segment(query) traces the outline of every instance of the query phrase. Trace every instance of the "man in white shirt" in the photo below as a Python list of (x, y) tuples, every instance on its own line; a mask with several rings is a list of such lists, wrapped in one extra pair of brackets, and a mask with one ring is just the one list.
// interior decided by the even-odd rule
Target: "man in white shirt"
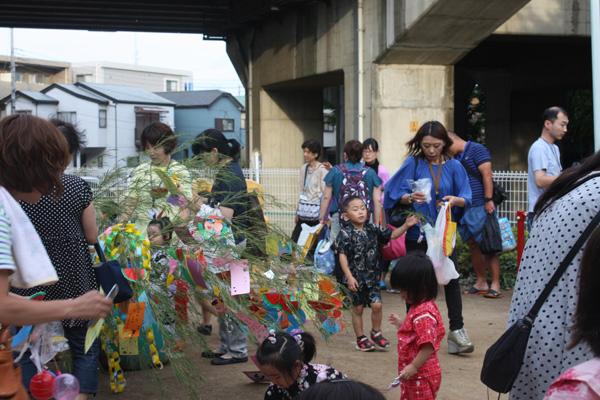
[(565, 110), (557, 106), (546, 108), (543, 115), (543, 125), (541, 136), (531, 145), (528, 155), (528, 213), (527, 220), (529, 229), (531, 229), (533, 218), (533, 210), (538, 199), (546, 188), (560, 175), (562, 168), (560, 157), (560, 151), (555, 142), (562, 139), (567, 132), (568, 116)]

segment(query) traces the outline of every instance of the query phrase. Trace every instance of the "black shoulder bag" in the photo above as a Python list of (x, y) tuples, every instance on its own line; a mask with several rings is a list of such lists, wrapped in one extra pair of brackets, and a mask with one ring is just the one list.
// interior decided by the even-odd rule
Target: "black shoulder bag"
[[(492, 199), (495, 205), (499, 205), (508, 199), (508, 195), (505, 189), (501, 185), (494, 181), (493, 182), (493, 190)], [(478, 171), (477, 175), (461, 158), (460, 162), (463, 166), (468, 174), (474, 178), (478, 179), (482, 181), (482, 175)]]
[(94, 246), (101, 263), (93, 268), (94, 273), (99, 286), (103, 289), (104, 293), (108, 294), (113, 285), (117, 285), (119, 289), (113, 303), (120, 303), (128, 300), (133, 297), (133, 291), (128, 281), (122, 271), (121, 266), (117, 260), (113, 260), (107, 261), (103, 250), (97, 241)]
[[(486, 352), (480, 377), (481, 381), (492, 390), (501, 393), (507, 393), (511, 390), (521, 368), (532, 326), (535, 319), (545, 301), (585, 242), (600, 222), (600, 212), (598, 212), (578, 239), (556, 270), (530, 310), (525, 317), (515, 322)], [(578, 186), (590, 179), (599, 175), (591, 175), (579, 182)]]

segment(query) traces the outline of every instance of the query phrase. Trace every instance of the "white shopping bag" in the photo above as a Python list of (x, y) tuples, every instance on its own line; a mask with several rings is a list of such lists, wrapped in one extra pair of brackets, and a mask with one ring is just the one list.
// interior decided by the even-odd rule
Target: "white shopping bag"
[(452, 260), (444, 254), (443, 246), (444, 232), (446, 228), (446, 212), (447, 204), (443, 204), (439, 211), (435, 226), (435, 228), (428, 224), (426, 224), (423, 228), (426, 238), (428, 247), (427, 251), (427, 255), (432, 261), (438, 283), (444, 285), (448, 284), (450, 280), (458, 278), (459, 275)]

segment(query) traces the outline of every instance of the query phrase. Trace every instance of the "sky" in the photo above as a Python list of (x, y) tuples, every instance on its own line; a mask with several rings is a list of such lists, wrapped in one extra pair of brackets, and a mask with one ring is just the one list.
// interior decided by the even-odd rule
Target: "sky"
[[(14, 29), (15, 56), (71, 62), (106, 61), (133, 64), (141, 65), (188, 70), (193, 72), (195, 90), (206, 89), (221, 89), (236, 95), (244, 95), (243, 87), (225, 51), (225, 41), (204, 41), (201, 35), (190, 34), (158, 33), (107, 32), (68, 30), (27, 29)], [(10, 29), (0, 27), (0, 55), (10, 55)]]

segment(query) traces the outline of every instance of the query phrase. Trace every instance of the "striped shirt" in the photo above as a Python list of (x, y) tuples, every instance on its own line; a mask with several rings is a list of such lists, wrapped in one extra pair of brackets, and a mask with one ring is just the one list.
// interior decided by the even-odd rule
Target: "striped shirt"
[(0, 202), (0, 270), (8, 270), (15, 271), (16, 267), (13, 256), (12, 251), (11, 228), (11, 224), (5, 211), (4, 207)]
[(491, 162), (491, 155), (488, 149), (481, 144), (474, 142), (468, 141), (463, 152), (455, 157), (457, 159), (462, 163), (469, 177), (469, 182), (471, 187), (472, 197), (472, 207), (483, 206), (485, 203), (484, 196), (484, 189), (482, 180), (482, 176), (478, 168), (482, 164), (486, 162)]

